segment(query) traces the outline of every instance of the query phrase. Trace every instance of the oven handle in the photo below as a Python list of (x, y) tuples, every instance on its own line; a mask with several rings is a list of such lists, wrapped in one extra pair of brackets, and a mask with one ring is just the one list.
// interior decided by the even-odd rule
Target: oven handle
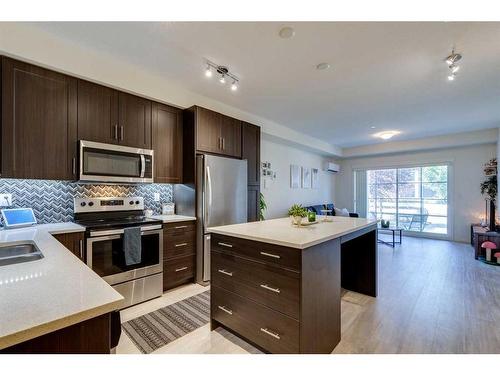
[[(113, 230), (106, 230), (90, 232), (90, 237), (98, 237), (114, 235), (119, 235), (124, 233), (124, 229), (115, 229)], [(141, 231), (142, 233), (157, 230), (161, 230), (163, 226), (159, 225), (153, 225), (149, 226), (141, 227)], [(149, 234), (151, 233), (146, 233)]]
[(146, 161), (145, 163), (145, 157), (142, 153), (140, 156), (141, 162), (141, 170), (140, 177), (143, 178), (144, 178), (146, 165), (145, 166)]

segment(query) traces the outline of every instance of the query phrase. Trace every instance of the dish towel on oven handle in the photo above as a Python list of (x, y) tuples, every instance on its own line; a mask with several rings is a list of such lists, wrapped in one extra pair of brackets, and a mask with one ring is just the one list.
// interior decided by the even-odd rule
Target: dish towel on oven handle
[(141, 227), (132, 227), (130, 228), (124, 228), (123, 247), (125, 258), (125, 264), (128, 266), (137, 264), (142, 262), (141, 255)]

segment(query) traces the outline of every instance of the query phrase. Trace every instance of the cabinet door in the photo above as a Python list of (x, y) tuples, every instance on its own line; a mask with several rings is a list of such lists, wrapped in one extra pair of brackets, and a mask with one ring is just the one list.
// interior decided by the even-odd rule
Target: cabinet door
[(76, 256), (80, 258), (83, 262), (84, 258), (84, 232), (76, 232), (74, 233), (55, 234), (54, 237), (61, 243)]
[(248, 185), (247, 211), (247, 222), (259, 221), (260, 203), (260, 187), (255, 185)]
[(71, 77), (12, 59), (3, 57), (2, 62), (2, 177), (24, 178), (31, 179), (49, 179), (72, 180), (76, 179), (77, 121), (77, 80)]
[(248, 185), (260, 185), (260, 127), (258, 126), (243, 122), (242, 125), (242, 159), (247, 159)]
[(155, 173), (155, 182), (164, 183), (181, 183), (182, 179), (182, 110), (158, 103), (152, 103), (153, 126), (152, 141), (154, 153)]
[(222, 115), (218, 113), (200, 107), (196, 107), (195, 115), (196, 127), (196, 147), (198, 151), (216, 153), (221, 153), (221, 127)]
[(81, 80), (78, 80), (78, 139), (106, 143), (114, 143), (118, 142), (118, 95), (117, 91), (104, 86)]
[(119, 92), (118, 105), (119, 103), (118, 121), (119, 129), (118, 133), (119, 143), (125, 146), (135, 147), (149, 149), (151, 148), (151, 101), (146, 99), (122, 92)]
[(221, 136), (222, 140), (221, 147), (221, 153), (225, 155), (241, 158), (241, 121), (228, 116), (222, 115), (221, 126)]

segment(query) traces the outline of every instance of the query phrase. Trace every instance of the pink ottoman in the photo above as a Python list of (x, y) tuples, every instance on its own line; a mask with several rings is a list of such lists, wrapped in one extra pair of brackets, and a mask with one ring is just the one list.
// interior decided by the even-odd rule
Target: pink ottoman
[(491, 250), (493, 250), (497, 249), (497, 248), (496, 244), (490, 241), (486, 241), (481, 244), (481, 247), (485, 249), (486, 251), (486, 259), (487, 261), (491, 261)]

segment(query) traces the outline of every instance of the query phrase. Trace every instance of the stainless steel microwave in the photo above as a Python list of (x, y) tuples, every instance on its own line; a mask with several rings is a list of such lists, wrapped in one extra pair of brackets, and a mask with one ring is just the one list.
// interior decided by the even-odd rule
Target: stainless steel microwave
[(122, 183), (153, 183), (154, 150), (141, 149), (117, 145), (80, 140), (80, 160), (79, 169), (80, 173), (79, 177), (80, 181)]

